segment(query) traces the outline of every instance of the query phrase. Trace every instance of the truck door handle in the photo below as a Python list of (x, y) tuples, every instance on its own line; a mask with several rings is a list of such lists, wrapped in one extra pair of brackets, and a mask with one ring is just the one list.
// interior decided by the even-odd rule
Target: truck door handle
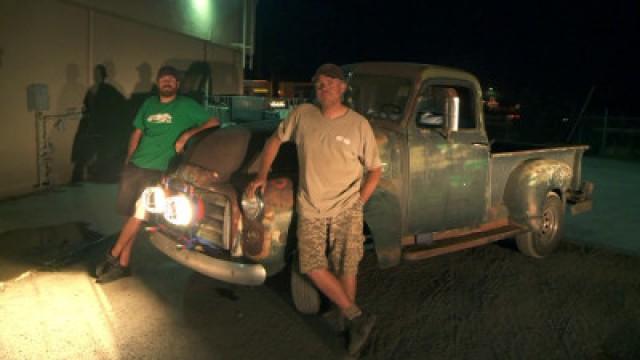
[(487, 147), (490, 145), (487, 143), (472, 143), (473, 146), (482, 147)]

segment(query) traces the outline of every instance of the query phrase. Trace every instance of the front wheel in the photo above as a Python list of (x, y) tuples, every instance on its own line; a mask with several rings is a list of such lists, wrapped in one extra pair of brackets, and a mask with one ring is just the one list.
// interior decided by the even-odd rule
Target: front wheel
[(291, 292), (295, 308), (301, 313), (306, 314), (316, 314), (319, 312), (321, 304), (321, 298), (319, 292), (308, 277), (300, 273), (299, 268), (299, 263), (297, 254), (294, 254), (291, 266)]
[(564, 211), (563, 202), (557, 194), (552, 192), (547, 195), (543, 208), (542, 215), (542, 222), (538, 230), (519, 235), (516, 238), (517, 248), (526, 255), (537, 258), (542, 258), (552, 253), (558, 245), (563, 235), (564, 219)]

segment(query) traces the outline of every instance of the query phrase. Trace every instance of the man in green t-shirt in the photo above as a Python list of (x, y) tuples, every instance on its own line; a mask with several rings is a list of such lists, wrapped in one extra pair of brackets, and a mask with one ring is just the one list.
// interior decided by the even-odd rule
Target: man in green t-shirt
[(337, 65), (325, 64), (317, 69), (313, 79), (319, 106), (308, 104), (299, 105), (282, 123), (266, 143), (263, 151), (260, 169), (255, 180), (250, 183), (246, 192), (252, 197), (256, 190), (264, 189), (269, 170), (283, 142), (291, 141), (296, 143), (300, 170), (297, 199), (298, 221), (297, 235), (300, 271), (308, 276), (313, 282), (340, 310), (339, 319), (349, 319), (349, 354), (356, 355), (367, 342), (376, 320), (375, 316), (361, 310), (356, 303), (356, 289), (358, 265), (363, 255), (363, 207), (375, 189), (380, 178), (382, 167), (374, 134), (367, 119), (342, 103), (342, 98), (347, 86), (343, 72)]
[(146, 216), (143, 207), (135, 205), (144, 189), (148, 186), (158, 182), (177, 153), (181, 153), (190, 137), (203, 130), (219, 126), (219, 120), (209, 116), (203, 107), (190, 98), (177, 95), (179, 83), (176, 69), (170, 66), (164, 66), (159, 69), (157, 76), (158, 96), (153, 96), (146, 100), (138, 111), (133, 124), (135, 128), (131, 136), (124, 168), (121, 178), (117, 202), (118, 212), (127, 218), (114, 247), (107, 253), (107, 257), (96, 269), (97, 283), (106, 283), (130, 275), (129, 262), (132, 246)]

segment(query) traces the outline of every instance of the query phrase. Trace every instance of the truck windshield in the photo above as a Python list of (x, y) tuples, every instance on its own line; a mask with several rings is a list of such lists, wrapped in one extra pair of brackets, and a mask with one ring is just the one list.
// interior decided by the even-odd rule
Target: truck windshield
[(400, 121), (404, 113), (406, 104), (411, 94), (411, 80), (404, 78), (378, 75), (360, 74), (354, 74), (349, 83), (349, 88), (346, 96), (346, 100), (354, 109), (368, 118), (372, 118), (395, 121)]

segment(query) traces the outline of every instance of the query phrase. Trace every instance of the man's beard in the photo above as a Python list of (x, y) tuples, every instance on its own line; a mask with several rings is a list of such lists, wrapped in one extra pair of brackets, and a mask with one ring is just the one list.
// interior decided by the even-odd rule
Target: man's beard
[(171, 97), (177, 94), (177, 88), (173, 87), (163, 87), (165, 88), (160, 88), (159, 91), (160, 96), (165, 97)]

